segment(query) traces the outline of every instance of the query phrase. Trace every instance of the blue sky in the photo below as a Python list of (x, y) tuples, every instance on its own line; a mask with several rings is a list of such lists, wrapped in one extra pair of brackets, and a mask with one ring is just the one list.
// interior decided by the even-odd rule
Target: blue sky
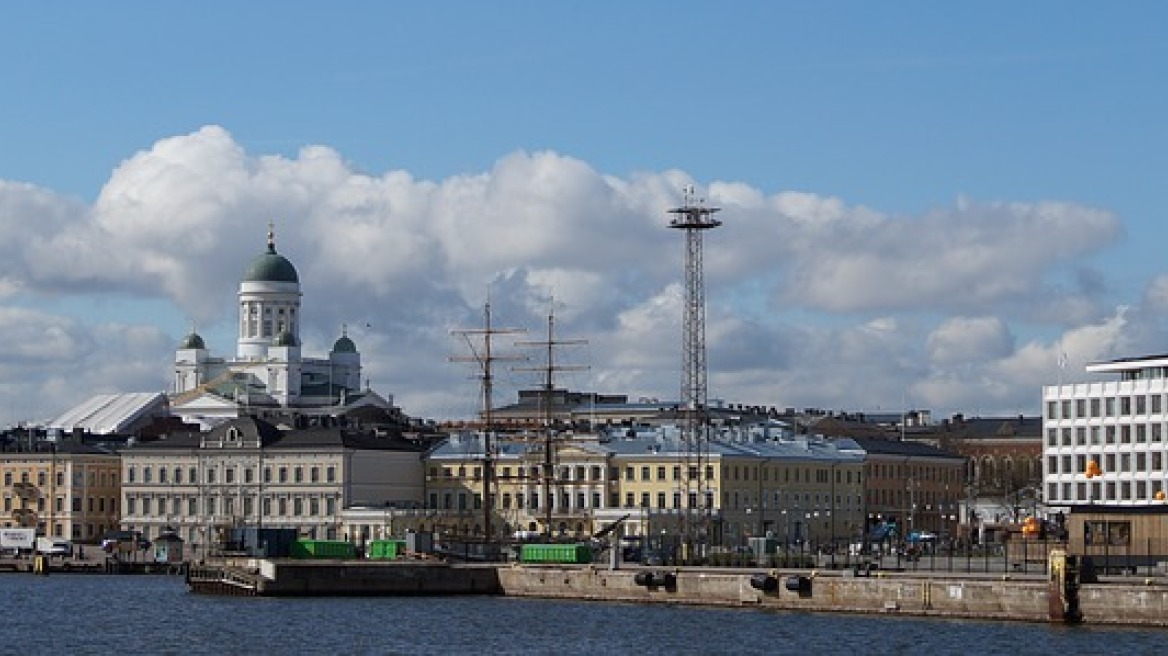
[[(701, 2), (311, 3), (58, 2), (0, 4), (0, 66), (7, 89), (0, 107), (0, 229), (6, 237), (0, 278), (0, 337), (14, 347), (0, 358), (0, 400), (12, 420), (48, 418), (93, 392), (166, 388), (174, 344), (194, 322), (219, 354), (233, 352), (234, 288), (249, 257), (261, 248), (268, 220), (277, 221), (281, 247), (305, 277), (306, 348), (326, 349), (342, 323), (371, 327), (356, 337), (372, 379), (413, 415), (464, 415), (462, 375), (447, 364), (450, 326), (473, 320), (490, 284), (505, 321), (538, 329), (540, 298), (563, 303), (564, 329), (588, 340), (589, 373), (564, 383), (614, 393), (669, 397), (678, 389), (681, 238), (663, 227), (683, 185), (692, 183), (721, 208), (725, 226), (707, 237), (711, 395), (749, 403), (873, 410), (907, 403), (943, 414), (1038, 413), (1039, 386), (1059, 376), (1079, 379), (1084, 361), (1163, 351), (1168, 291), (1161, 264), (1160, 178), (1168, 168), (1166, 8), (1161, 3)], [(1059, 351), (1068, 351), (1068, 371), (1056, 371)]]

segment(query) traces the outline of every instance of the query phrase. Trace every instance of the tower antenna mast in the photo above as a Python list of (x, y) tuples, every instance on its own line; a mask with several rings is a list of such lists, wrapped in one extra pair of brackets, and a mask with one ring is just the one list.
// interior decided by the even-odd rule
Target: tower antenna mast
[(674, 217), (669, 224), (670, 228), (684, 231), (686, 248), (684, 269), (685, 277), (682, 330), (682, 373), (680, 406), (682, 437), (685, 461), (683, 475), (686, 508), (679, 516), (682, 522), (682, 537), (687, 550), (709, 541), (709, 521), (712, 503), (709, 477), (706, 470), (709, 464), (708, 380), (705, 334), (705, 298), (703, 264), (703, 233), (723, 224), (712, 216), (721, 209), (706, 206), (703, 199), (695, 198), (694, 188), (689, 186), (684, 189), (683, 205), (669, 210)]

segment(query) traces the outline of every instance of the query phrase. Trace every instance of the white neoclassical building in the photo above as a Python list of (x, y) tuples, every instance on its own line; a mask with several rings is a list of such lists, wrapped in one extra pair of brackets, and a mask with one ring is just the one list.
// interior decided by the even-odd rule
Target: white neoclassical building
[(338, 414), (360, 406), (372, 406), (392, 410), (392, 397), (383, 397), (361, 384), (361, 357), (354, 342), (344, 330), (325, 358), (306, 357), (301, 350), (300, 330), (302, 313), (299, 275), (293, 264), (276, 250), (274, 232), (269, 228), (267, 249), (249, 263), (238, 290), (238, 339), (234, 357), (213, 357), (202, 337), (194, 332), (186, 336), (176, 350), (171, 413), (206, 428), (226, 420), (263, 409), (294, 409), (303, 414)]
[[(1090, 364), (1085, 368), (1088, 373), (1115, 375), (1113, 380), (1045, 386), (1043, 390), (1044, 492), (1048, 506), (1066, 507), (1090, 504), (1137, 506), (1159, 501), (1168, 486), (1168, 355), (1155, 355)], [(1088, 477), (1088, 467), (1093, 462), (1099, 468)]]
[(407, 441), (334, 425), (301, 429), (286, 429), (259, 418), (250, 416), (226, 421), (208, 432), (172, 434), (162, 439), (132, 443), (121, 451), (121, 527), (153, 538), (171, 529), (198, 549), (220, 540), (228, 529), (243, 526), (296, 529), (302, 535), (323, 539), (352, 537), (352, 530), (346, 522), (345, 510), (351, 507), (375, 508), (386, 517), (397, 508), (413, 508), (422, 504), (425, 483), (421, 461), (423, 447)]

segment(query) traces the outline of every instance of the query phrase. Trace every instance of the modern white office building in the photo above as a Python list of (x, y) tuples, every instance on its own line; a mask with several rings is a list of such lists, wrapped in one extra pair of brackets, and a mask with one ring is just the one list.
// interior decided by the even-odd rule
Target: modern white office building
[(1096, 504), (1114, 506), (1138, 506), (1162, 501), (1168, 475), (1168, 445), (1165, 441), (1168, 403), (1168, 354), (1088, 364), (1086, 373), (1108, 375), (1112, 380), (1046, 386), (1043, 390), (1043, 439), (1044, 493), (1048, 505), (1056, 508)]

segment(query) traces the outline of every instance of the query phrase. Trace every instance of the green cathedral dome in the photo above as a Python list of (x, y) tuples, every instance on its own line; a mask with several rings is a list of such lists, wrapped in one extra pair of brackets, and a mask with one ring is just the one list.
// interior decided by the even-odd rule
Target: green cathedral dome
[(357, 349), (355, 343), (346, 335), (344, 335), (337, 339), (333, 347), (332, 352), (339, 353), (356, 353)]
[(269, 243), (267, 251), (259, 255), (251, 262), (246, 271), (243, 280), (251, 282), (284, 282), (299, 283), (298, 274), (292, 263), (286, 258), (275, 251), (274, 244)]

